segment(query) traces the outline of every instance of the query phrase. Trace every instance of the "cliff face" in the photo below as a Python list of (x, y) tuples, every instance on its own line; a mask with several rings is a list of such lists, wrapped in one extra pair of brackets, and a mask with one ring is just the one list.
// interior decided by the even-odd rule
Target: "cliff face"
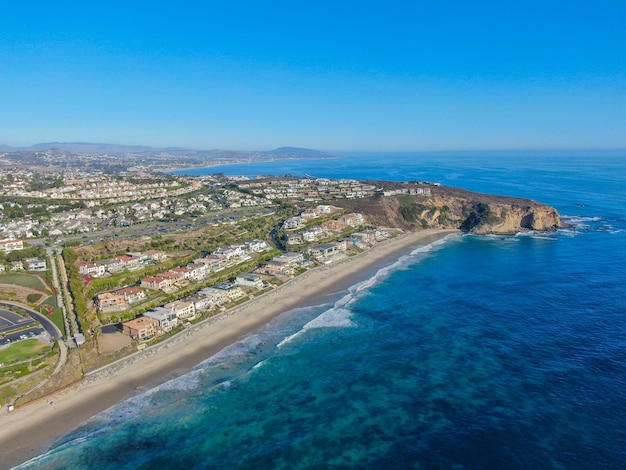
[(527, 230), (544, 231), (552, 231), (560, 228), (560, 217), (557, 211), (550, 207), (537, 204), (525, 206), (508, 205), (495, 203), (489, 204), (479, 203), (474, 205), (470, 214), (463, 222), (459, 228), (468, 232), (482, 234), (488, 233), (507, 234), (512, 234)]
[(340, 205), (348, 209), (358, 211), (368, 216), (373, 223), (398, 227), (408, 230), (427, 228), (449, 228), (460, 229), (466, 232), (480, 234), (513, 234), (529, 230), (542, 231), (554, 231), (562, 226), (558, 212), (554, 208), (532, 200), (474, 193), (457, 188), (441, 187), (433, 187), (431, 196), (412, 195), (380, 196), (373, 198), (350, 201)]

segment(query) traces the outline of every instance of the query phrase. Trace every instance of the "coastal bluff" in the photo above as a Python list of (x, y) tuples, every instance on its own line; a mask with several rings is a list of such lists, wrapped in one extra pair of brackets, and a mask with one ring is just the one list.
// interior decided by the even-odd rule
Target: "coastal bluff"
[(557, 210), (551, 206), (529, 199), (477, 193), (458, 188), (430, 184), (430, 196), (410, 193), (416, 189), (424, 186), (416, 183), (399, 183), (383, 181), (371, 182), (389, 191), (399, 193), (389, 196), (379, 195), (369, 198), (351, 200), (341, 204), (345, 208), (363, 213), (376, 225), (398, 227), (406, 230), (435, 229), (459, 229), (463, 232), (477, 234), (513, 234), (526, 231), (554, 231), (564, 226)]

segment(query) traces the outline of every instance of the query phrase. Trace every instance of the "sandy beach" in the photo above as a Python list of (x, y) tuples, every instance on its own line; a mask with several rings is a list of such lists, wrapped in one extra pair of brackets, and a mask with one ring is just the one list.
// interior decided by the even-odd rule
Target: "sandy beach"
[(337, 263), (312, 270), (270, 292), (194, 326), (173, 338), (89, 375), (79, 383), (52, 396), (17, 409), (10, 413), (3, 406), (0, 410), (0, 468), (10, 468), (44, 452), (55, 440), (91, 417), (142, 390), (182, 374), (231, 344), (254, 331), (279, 314), (299, 306), (318, 304), (321, 296), (339, 293), (373, 274), (376, 270), (388, 265), (418, 246), (425, 245), (456, 231), (448, 230), (425, 230), (415, 233), (409, 233), (378, 244), (364, 253)]

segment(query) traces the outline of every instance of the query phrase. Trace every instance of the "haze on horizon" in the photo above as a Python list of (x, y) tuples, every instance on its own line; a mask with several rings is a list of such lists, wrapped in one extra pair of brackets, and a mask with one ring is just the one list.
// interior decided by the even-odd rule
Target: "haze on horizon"
[(248, 150), (271, 149), (287, 145), (331, 151), (436, 151), (445, 150), (626, 148), (626, 3), (620, 1), (572, 2), (448, 2), (366, 1), (345, 5), (324, 0), (313, 2), (261, 1), (149, 3), (112, 1), (102, 5), (86, 2), (32, 3), (6, 2), (0, 8), (3, 19), (0, 45), (2, 105), (0, 116), (0, 144), (26, 146), (41, 142), (101, 142), (169, 147)]

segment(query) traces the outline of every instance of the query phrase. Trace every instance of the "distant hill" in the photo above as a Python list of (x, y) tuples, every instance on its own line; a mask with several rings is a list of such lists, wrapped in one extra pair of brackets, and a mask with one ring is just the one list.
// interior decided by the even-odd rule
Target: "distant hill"
[(57, 149), (74, 153), (88, 153), (92, 154), (105, 153), (133, 153), (156, 150), (150, 147), (139, 145), (126, 145), (99, 143), (73, 142), (51, 142), (45, 143), (36, 144), (26, 149), (36, 151), (40, 150)]
[(282, 147), (269, 151), (248, 151), (210, 150), (195, 150), (177, 147), (159, 148), (141, 145), (127, 145), (103, 143), (75, 142), (47, 142), (23, 147), (16, 147), (0, 144), (0, 151), (8, 152), (13, 151), (42, 151), (54, 149), (79, 154), (119, 154), (142, 153), (154, 153), (163, 152), (173, 154), (184, 152), (185, 153), (193, 153), (216, 156), (218, 155), (231, 157), (235, 156), (250, 155), (270, 155), (278, 157), (313, 158), (327, 158), (333, 155), (320, 151), (311, 149), (292, 147)]
[(333, 155), (321, 151), (310, 149), (291, 147), (281, 147), (276, 149), (265, 153), (278, 156), (287, 156), (305, 158), (318, 158), (329, 157)]
[(0, 151), (8, 152), (13, 151), (42, 151), (54, 149), (79, 154), (120, 154), (150, 152), (173, 152), (188, 151), (186, 149), (175, 147), (170, 147), (164, 149), (141, 145), (129, 145), (101, 143), (75, 142), (49, 142), (45, 143), (40, 143), (29, 146), (20, 147), (16, 147), (0, 144)]

